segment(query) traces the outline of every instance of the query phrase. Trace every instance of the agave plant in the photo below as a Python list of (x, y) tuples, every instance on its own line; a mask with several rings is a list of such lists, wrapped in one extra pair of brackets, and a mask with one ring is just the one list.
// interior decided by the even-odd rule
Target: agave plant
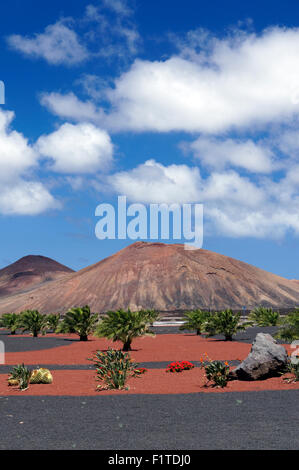
[(22, 328), (23, 332), (28, 331), (32, 333), (33, 337), (38, 337), (39, 333), (45, 334), (47, 326), (47, 315), (41, 313), (37, 310), (25, 310), (20, 315), (19, 326)]
[(55, 332), (57, 329), (59, 324), (60, 318), (60, 314), (56, 313), (58, 314), (51, 314), (47, 315), (47, 325), (51, 330)]
[(0, 318), (0, 326), (5, 328), (11, 332), (11, 335), (15, 335), (16, 331), (19, 326), (19, 315), (15, 313), (5, 313), (7, 314), (3, 314)]
[(278, 332), (275, 336), (280, 339), (287, 341), (299, 340), (299, 310), (298, 308), (296, 309), (281, 320), (282, 327), (280, 328)]
[(133, 312), (129, 309), (125, 311), (121, 309), (117, 311), (109, 311), (100, 322), (96, 330), (96, 336), (105, 337), (114, 341), (121, 341), (123, 344), (123, 351), (130, 351), (132, 342), (134, 338), (146, 335), (156, 336), (149, 329), (153, 318), (144, 310)]
[(226, 309), (226, 310), (212, 314), (205, 326), (205, 330), (208, 334), (208, 336), (213, 336), (217, 334), (223, 334), (226, 341), (232, 341), (233, 336), (239, 331), (245, 330), (247, 327), (252, 325), (252, 322), (240, 323), (241, 313), (235, 313), (230, 309)]
[(138, 364), (131, 361), (129, 354), (121, 351), (114, 350), (109, 348), (107, 352), (96, 351), (93, 358), (89, 359), (93, 362), (97, 372), (97, 376), (96, 380), (100, 382), (97, 388), (98, 390), (113, 389), (125, 389), (127, 380), (131, 377), (139, 377), (143, 373), (142, 369), (138, 369)]
[(249, 321), (251, 321), (255, 324), (261, 327), (270, 326), (275, 326), (279, 324), (280, 320), (280, 316), (278, 312), (274, 312), (272, 308), (261, 307), (257, 307), (250, 313), (249, 317)]
[(80, 308), (80, 307), (70, 309), (65, 315), (63, 319), (58, 326), (56, 330), (57, 333), (75, 333), (80, 336), (80, 341), (88, 341), (88, 335), (94, 332), (96, 322), (98, 321), (98, 314), (92, 314), (88, 305), (85, 306)]
[(188, 330), (190, 331), (195, 330), (197, 335), (200, 335), (205, 324), (210, 318), (210, 312), (204, 311), (198, 309), (188, 312), (186, 312), (184, 316), (184, 323), (180, 326), (179, 330)]
[(29, 386), (32, 371), (27, 368), (24, 364), (20, 365), (14, 366), (10, 374), (8, 381), (9, 384), (12, 385), (18, 384), (20, 389), (23, 391), (27, 389)]

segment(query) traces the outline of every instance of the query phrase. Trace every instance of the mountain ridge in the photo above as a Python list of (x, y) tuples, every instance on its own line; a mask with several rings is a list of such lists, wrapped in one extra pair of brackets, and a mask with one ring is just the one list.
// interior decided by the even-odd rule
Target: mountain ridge
[(184, 311), (195, 308), (223, 309), (221, 308), (248, 309), (260, 305), (265, 305), (280, 308), (289, 308), (299, 305), (299, 283), (289, 280), (233, 258), (207, 250), (185, 250), (182, 244), (167, 244), (156, 242), (142, 242), (138, 241), (98, 262), (79, 271), (69, 273), (65, 276), (34, 288), (29, 291), (6, 297), (0, 297), (0, 313), (7, 311), (19, 311), (29, 308), (36, 308), (45, 313), (56, 312), (64, 312), (71, 307), (89, 304), (93, 311), (100, 312), (122, 308), (154, 308), (160, 311)]

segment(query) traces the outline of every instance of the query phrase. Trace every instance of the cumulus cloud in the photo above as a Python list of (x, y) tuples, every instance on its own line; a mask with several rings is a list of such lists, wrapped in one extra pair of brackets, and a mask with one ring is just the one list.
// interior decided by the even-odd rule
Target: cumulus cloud
[(274, 155), (271, 149), (265, 145), (253, 141), (248, 139), (243, 141), (236, 139), (218, 139), (202, 136), (188, 144), (184, 144), (183, 148), (191, 151), (201, 164), (211, 168), (223, 169), (230, 166), (242, 168), (250, 172), (261, 173), (270, 173), (274, 168)]
[(264, 237), (275, 238), (282, 237), (288, 230), (299, 235), (299, 198), (297, 188), (297, 182), (299, 178), (299, 168), (297, 174), (297, 179), (290, 180), (290, 175), (287, 175), (278, 182), (273, 182), (268, 176), (256, 183), (232, 170), (220, 172), (213, 172), (204, 178), (197, 167), (192, 168), (185, 165), (173, 165), (165, 166), (153, 160), (150, 160), (131, 170), (116, 173), (109, 178), (110, 186), (116, 194), (123, 194), (132, 202), (155, 203), (188, 203), (192, 202), (204, 204), (205, 224), (205, 235), (215, 234), (236, 237)]
[(113, 175), (109, 178), (110, 185), (119, 194), (124, 194), (132, 201), (148, 203), (160, 203), (185, 202), (196, 201), (199, 195), (198, 188), (201, 180), (200, 173), (198, 168), (190, 168), (186, 165), (176, 165), (164, 166), (154, 160), (149, 160), (132, 170), (120, 172)]
[(22, 174), (37, 164), (37, 154), (33, 148), (28, 144), (28, 140), (20, 133), (9, 128), (14, 118), (14, 113), (10, 111), (0, 111), (0, 181), (7, 181), (13, 179), (17, 173), (17, 175)]
[(29, 181), (20, 180), (15, 182), (15, 184), (2, 187), (0, 194), (0, 213), (8, 215), (37, 215), (51, 208), (60, 208), (59, 204), (44, 186), (42, 183)]
[(274, 27), (259, 34), (241, 34), (236, 33), (228, 38), (211, 40), (206, 48), (190, 57), (175, 55), (166, 60), (154, 61), (136, 60), (128, 71), (115, 80), (114, 87), (105, 91), (111, 106), (106, 115), (102, 114), (101, 122), (104, 127), (114, 130), (157, 131), (181, 131), (219, 134), (232, 129), (242, 129), (254, 126), (264, 126), (270, 123), (285, 123), (297, 116), (299, 111), (298, 98), (299, 68), (299, 29)]
[(51, 64), (57, 65), (61, 64), (72, 65), (80, 63), (87, 59), (89, 54), (85, 46), (81, 44), (76, 32), (72, 29), (62, 20), (60, 20), (54, 24), (46, 27), (44, 33), (36, 34), (31, 38), (15, 34), (8, 37), (7, 41), (10, 47), (28, 56), (35, 58), (42, 58)]
[(41, 156), (50, 158), (52, 162), (50, 168), (54, 171), (64, 173), (93, 173), (97, 171), (103, 171), (107, 169), (112, 160), (113, 152), (113, 146), (110, 138), (106, 131), (100, 129), (89, 123), (82, 123), (76, 125), (65, 123), (59, 129), (48, 135), (41, 136), (36, 143), (36, 148)]
[(42, 183), (25, 179), (26, 178), (32, 177), (31, 173), (38, 165), (38, 154), (34, 148), (29, 144), (27, 139), (20, 133), (10, 128), (12, 122), (14, 117), (14, 113), (10, 111), (0, 111), (0, 180), (1, 184), (0, 197), (0, 213), (7, 214), (35, 215), (48, 209), (58, 207), (58, 203)]
[(90, 101), (83, 102), (77, 98), (77, 96), (72, 92), (66, 94), (62, 94), (53, 92), (51, 93), (43, 93), (40, 97), (40, 103), (44, 106), (55, 115), (60, 117), (60, 118), (73, 120), (76, 121), (88, 121), (95, 122), (100, 120), (100, 114), (97, 110), (95, 105)]

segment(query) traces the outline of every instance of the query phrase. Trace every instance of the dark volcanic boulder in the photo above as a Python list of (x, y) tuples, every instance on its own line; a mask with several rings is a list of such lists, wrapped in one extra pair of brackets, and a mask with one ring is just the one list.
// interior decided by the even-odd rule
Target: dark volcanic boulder
[(278, 344), (274, 338), (271, 335), (262, 333), (258, 333), (252, 345), (251, 351), (247, 358), (235, 369), (231, 372), (230, 376), (232, 379), (247, 380), (255, 380), (264, 379), (279, 375), (279, 372), (283, 371), (288, 359), (287, 353), (284, 347)]

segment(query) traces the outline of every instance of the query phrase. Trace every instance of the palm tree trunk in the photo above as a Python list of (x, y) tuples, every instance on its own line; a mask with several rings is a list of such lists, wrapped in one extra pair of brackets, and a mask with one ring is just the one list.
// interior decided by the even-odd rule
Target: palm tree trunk
[(127, 340), (124, 344), (123, 347), (123, 351), (131, 351), (131, 342), (132, 342), (131, 340)]
[(88, 341), (88, 336), (86, 335), (80, 335), (80, 341)]

